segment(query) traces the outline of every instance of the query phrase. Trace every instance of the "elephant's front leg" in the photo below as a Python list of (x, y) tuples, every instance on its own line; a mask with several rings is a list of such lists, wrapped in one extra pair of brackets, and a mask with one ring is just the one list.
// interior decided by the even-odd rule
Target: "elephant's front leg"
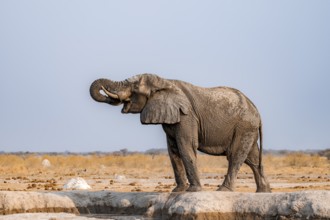
[(187, 143), (180, 146), (180, 153), (185, 169), (188, 180), (190, 185), (186, 191), (194, 192), (201, 191), (202, 189), (199, 177), (197, 166), (197, 158), (196, 151), (192, 148), (190, 144)]
[(177, 186), (171, 191), (174, 192), (180, 192), (184, 191), (188, 188), (187, 181), (186, 177), (185, 170), (182, 160), (180, 157), (179, 151), (177, 147), (175, 139), (171, 138), (168, 134), (167, 137), (167, 141), (168, 151), (170, 159), (173, 169)]
[(185, 191), (197, 192), (195, 191), (201, 191), (202, 189), (199, 177), (197, 166), (197, 159), (198, 137), (198, 131), (197, 124), (193, 121), (192, 123), (191, 119), (182, 117), (181, 122), (178, 128), (176, 135), (176, 141), (179, 151), (186, 173), (188, 180), (190, 184), (189, 188)]

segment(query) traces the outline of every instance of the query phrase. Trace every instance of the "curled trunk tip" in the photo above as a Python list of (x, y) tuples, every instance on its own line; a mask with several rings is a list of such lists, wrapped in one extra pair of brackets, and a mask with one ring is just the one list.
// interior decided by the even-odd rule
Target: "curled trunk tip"
[(100, 102), (104, 102), (106, 101), (106, 97), (101, 94), (100, 95), (100, 90), (101, 86), (99, 80), (96, 80), (91, 84), (90, 89), (90, 94), (92, 98), (96, 101)]

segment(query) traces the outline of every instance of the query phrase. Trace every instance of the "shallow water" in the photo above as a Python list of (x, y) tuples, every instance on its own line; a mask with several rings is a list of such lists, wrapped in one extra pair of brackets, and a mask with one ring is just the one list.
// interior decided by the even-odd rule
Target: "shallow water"
[(90, 214), (86, 215), (80, 215), (86, 217), (95, 218), (111, 220), (161, 220), (158, 218), (152, 218), (144, 217), (140, 215), (123, 215), (105, 214)]

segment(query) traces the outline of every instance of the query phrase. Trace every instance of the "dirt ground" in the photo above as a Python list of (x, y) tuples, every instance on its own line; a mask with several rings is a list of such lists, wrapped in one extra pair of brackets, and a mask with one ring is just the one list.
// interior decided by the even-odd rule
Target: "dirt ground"
[[(51, 155), (29, 154), (18, 155), (12, 154), (1, 154), (0, 159), (0, 190), (7, 191), (58, 191), (67, 190), (62, 187), (71, 179), (78, 177), (84, 178), (90, 186), (92, 191), (107, 190), (121, 192), (170, 192), (175, 186), (171, 165), (167, 155), (151, 155), (137, 154), (124, 156), (104, 155)], [(330, 162), (327, 158), (305, 154), (298, 153), (282, 156), (265, 155), (264, 160), (264, 168), (273, 192), (289, 192), (305, 190), (330, 190)], [(199, 169), (203, 190), (208, 191), (214, 191), (222, 182), (227, 169), (227, 162), (225, 157), (218, 157), (206, 155), (198, 155)], [(253, 175), (251, 169), (247, 166), (243, 164), (236, 181), (236, 187), (235, 191), (242, 192), (254, 192), (256, 188)], [(45, 163), (46, 159), (50, 163)]]

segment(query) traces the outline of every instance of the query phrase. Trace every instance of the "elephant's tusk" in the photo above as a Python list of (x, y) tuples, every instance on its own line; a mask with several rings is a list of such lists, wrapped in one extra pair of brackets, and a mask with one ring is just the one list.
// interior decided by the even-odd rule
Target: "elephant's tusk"
[(115, 99), (119, 99), (119, 96), (116, 94), (114, 94), (110, 92), (102, 86), (101, 85), (102, 90), (111, 98)]

